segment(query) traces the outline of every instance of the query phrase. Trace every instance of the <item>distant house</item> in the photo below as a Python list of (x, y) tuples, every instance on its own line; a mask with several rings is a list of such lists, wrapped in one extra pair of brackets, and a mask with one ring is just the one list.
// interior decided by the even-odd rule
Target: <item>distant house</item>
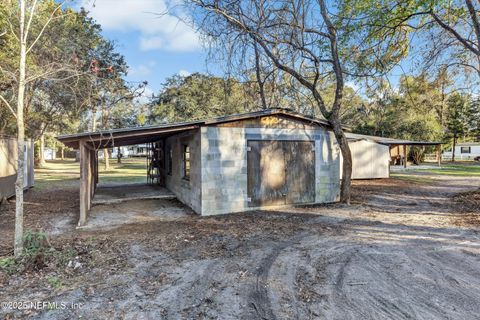
[[(339, 200), (341, 176), (341, 154), (330, 124), (326, 120), (314, 118), (285, 109), (276, 108), (254, 112), (220, 117), (212, 119), (135, 128), (128, 128), (61, 136), (56, 138), (66, 145), (81, 151), (80, 208), (80, 225), (85, 223), (98, 180), (98, 162), (95, 155), (99, 148), (145, 144), (148, 164), (146, 172), (149, 181), (164, 187), (174, 194), (179, 200), (201, 215), (212, 215), (252, 210), (275, 206), (334, 202)], [(407, 145), (416, 142), (361, 135), (347, 134), (352, 147), (354, 178), (378, 178), (389, 177), (390, 146)]]
[[(120, 149), (121, 158), (128, 158), (130, 155), (130, 153), (127, 147), (123, 146), (122, 147), (118, 147), (110, 148), (109, 151), (110, 158), (117, 158), (118, 156), (118, 152)], [(104, 159), (104, 150), (102, 149), (100, 150), (98, 150), (98, 159)]]
[(146, 157), (149, 146), (146, 144), (138, 144), (140, 145), (129, 146), (128, 149), (129, 155), (132, 157)]
[(54, 148), (50, 148), (46, 147), (44, 150), (43, 155), (44, 153), (44, 159), (47, 160), (55, 160), (56, 158), (56, 153)]
[[(473, 160), (475, 157), (480, 156), (480, 142), (465, 142), (461, 143), (458, 143), (455, 147), (455, 160)], [(451, 159), (453, 155), (452, 149), (448, 150), (443, 153), (443, 157), (446, 159)]]
[[(16, 139), (7, 137), (0, 137), (0, 200), (11, 197), (15, 195), (15, 183), (17, 176), (17, 143)], [(24, 189), (31, 188), (34, 184), (34, 149), (32, 140), (26, 140), (24, 154), (25, 158), (24, 181)]]

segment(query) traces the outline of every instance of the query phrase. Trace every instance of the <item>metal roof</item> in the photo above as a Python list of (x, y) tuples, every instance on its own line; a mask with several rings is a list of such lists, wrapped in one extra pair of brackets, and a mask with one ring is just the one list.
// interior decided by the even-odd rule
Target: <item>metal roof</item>
[(480, 142), (463, 142), (461, 143), (457, 143), (456, 146), (480, 146)]
[(347, 139), (351, 141), (355, 141), (364, 140), (371, 141), (382, 144), (391, 146), (394, 145), (439, 145), (443, 142), (425, 141), (419, 141), (399, 139), (390, 138), (375, 136), (368, 135), (358, 134), (347, 132), (346, 135)]
[(66, 145), (73, 148), (78, 148), (79, 140), (85, 140), (90, 142), (98, 147), (109, 147), (152, 142), (157, 141), (159, 137), (163, 137), (177, 133), (194, 129), (204, 126), (254, 118), (271, 115), (283, 115), (321, 126), (330, 126), (328, 121), (311, 117), (295, 112), (291, 109), (277, 108), (273, 108), (253, 112), (224, 116), (206, 120), (191, 121), (139, 127), (123, 128), (73, 134), (63, 135), (58, 136), (57, 139)]
[[(272, 115), (283, 115), (316, 125), (331, 127), (328, 121), (301, 114), (290, 109), (280, 108), (271, 108), (252, 112), (223, 116), (211, 119), (185, 122), (172, 123), (138, 127), (123, 128), (73, 134), (63, 135), (58, 136), (57, 139), (66, 145), (73, 148), (78, 148), (79, 140), (84, 140), (99, 148), (130, 145), (153, 142), (171, 135), (205, 126)], [(437, 145), (442, 142), (417, 141), (396, 139), (358, 134), (346, 132), (347, 139), (351, 141), (368, 140), (387, 145)]]

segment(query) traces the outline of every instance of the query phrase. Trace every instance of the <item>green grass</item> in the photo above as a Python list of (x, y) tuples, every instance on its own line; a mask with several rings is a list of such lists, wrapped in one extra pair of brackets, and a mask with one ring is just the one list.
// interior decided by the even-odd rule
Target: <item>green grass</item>
[[(35, 188), (43, 190), (55, 188), (65, 188), (78, 186), (80, 169), (79, 164), (72, 159), (58, 160), (48, 161), (44, 167), (35, 170)], [(99, 183), (139, 183), (146, 182), (146, 160), (143, 158), (131, 158), (129, 159), (122, 159), (122, 163), (118, 164), (116, 159), (110, 160), (110, 171), (104, 171), (104, 162), (100, 159), (99, 166)]]
[(471, 164), (450, 164), (442, 164), (441, 168), (423, 169), (418, 169), (418, 171), (441, 175), (464, 176), (480, 176), (480, 164), (473, 163)]
[(390, 177), (394, 179), (404, 180), (407, 181), (416, 183), (427, 184), (431, 184), (434, 180), (431, 178), (427, 176), (415, 175), (409, 174), (397, 173), (391, 172)]

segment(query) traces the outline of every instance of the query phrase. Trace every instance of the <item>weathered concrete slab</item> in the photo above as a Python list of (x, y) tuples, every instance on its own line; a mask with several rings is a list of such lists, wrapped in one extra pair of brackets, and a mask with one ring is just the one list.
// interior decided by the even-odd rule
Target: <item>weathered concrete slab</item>
[(169, 221), (187, 218), (195, 214), (192, 210), (175, 199), (149, 199), (145, 200), (137, 200), (125, 201), (121, 203), (100, 204), (93, 206), (89, 213), (89, 216), (86, 225), (78, 228), (84, 230), (93, 230), (97, 229), (106, 230), (115, 228), (125, 224), (140, 223), (144, 223), (156, 221)]
[(127, 184), (123, 185), (99, 185), (95, 193), (92, 203), (93, 205), (121, 203), (126, 201), (141, 200), (170, 199), (176, 199), (175, 195), (166, 188), (152, 185), (140, 184)]

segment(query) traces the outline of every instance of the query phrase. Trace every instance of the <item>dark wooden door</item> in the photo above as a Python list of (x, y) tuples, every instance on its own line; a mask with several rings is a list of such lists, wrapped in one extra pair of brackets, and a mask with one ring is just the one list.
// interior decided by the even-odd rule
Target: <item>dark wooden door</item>
[(309, 141), (285, 141), (284, 145), (285, 153), (285, 160), (287, 169), (285, 191), (287, 204), (307, 203), (311, 203), (315, 201), (315, 164), (314, 143)]
[(247, 159), (248, 189), (248, 195), (250, 199), (249, 205), (252, 207), (314, 202), (315, 190), (315, 181), (314, 146), (313, 142), (307, 141), (248, 141), (247, 145), (249, 149)]
[(285, 204), (284, 187), (285, 189), (285, 175), (286, 171), (284, 150), (282, 141), (248, 141), (249, 150), (247, 160), (248, 184), (248, 194), (251, 199), (250, 206), (279, 205)]

